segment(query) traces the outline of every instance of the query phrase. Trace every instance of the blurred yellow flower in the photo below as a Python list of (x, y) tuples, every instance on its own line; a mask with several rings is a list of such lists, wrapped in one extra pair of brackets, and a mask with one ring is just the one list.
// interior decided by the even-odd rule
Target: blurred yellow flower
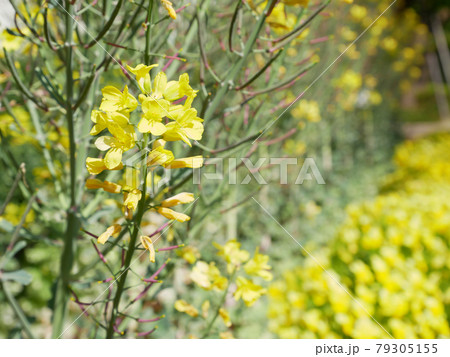
[(213, 244), (218, 250), (217, 255), (219, 256), (223, 256), (225, 260), (228, 264), (228, 272), (231, 273), (235, 269), (248, 260), (250, 255), (248, 251), (240, 249), (241, 244), (234, 239), (229, 241), (222, 246), (214, 241)]
[(177, 254), (183, 258), (184, 260), (190, 264), (194, 264), (196, 261), (200, 256), (198, 249), (192, 246), (187, 246), (185, 247), (184, 247), (180, 250), (178, 250)]
[(197, 317), (198, 315), (198, 310), (194, 307), (188, 303), (184, 300), (180, 299), (181, 300), (177, 300), (174, 305), (175, 309), (180, 312), (183, 312), (193, 317)]
[(305, 119), (311, 122), (319, 122), (321, 119), (320, 111), (318, 103), (316, 101), (300, 100), (298, 105), (292, 110), (292, 114), (294, 118), (303, 119)]
[(213, 289), (219, 291), (226, 289), (228, 279), (222, 276), (218, 268), (216, 267), (214, 262), (207, 263), (203, 261), (198, 261), (191, 271), (190, 277), (192, 281), (205, 290), (209, 290)]
[(171, 18), (175, 20), (177, 17), (176, 13), (173, 7), (171, 2), (168, 0), (160, 0), (162, 5), (163, 5), (166, 10)]
[(236, 300), (242, 299), (247, 306), (251, 306), (263, 295), (267, 292), (267, 290), (258, 285), (254, 284), (252, 280), (247, 279), (239, 275), (236, 280), (237, 288), (234, 294), (235, 301)]
[(272, 273), (269, 271), (272, 267), (268, 264), (269, 256), (265, 255), (259, 253), (259, 249), (258, 246), (255, 250), (254, 257), (247, 262), (244, 266), (244, 269), (247, 274), (261, 277), (267, 281), (271, 281), (273, 277)]
[(223, 321), (226, 327), (231, 327), (232, 323), (230, 319), (229, 313), (224, 308), (220, 308), (219, 310), (219, 314)]

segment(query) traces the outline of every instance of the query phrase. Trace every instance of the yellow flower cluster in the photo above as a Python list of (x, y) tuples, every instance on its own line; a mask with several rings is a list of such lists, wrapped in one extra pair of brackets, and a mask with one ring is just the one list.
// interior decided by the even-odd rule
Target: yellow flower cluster
[(408, 192), (436, 193), (441, 192), (441, 195), (446, 195), (445, 191), (448, 187), (447, 182), (450, 175), (450, 163), (448, 159), (448, 154), (450, 151), (450, 136), (447, 134), (437, 134), (427, 139), (423, 139), (419, 141), (407, 141), (400, 147), (396, 151), (394, 159), (396, 165), (399, 169), (391, 175), (385, 180), (385, 189), (394, 190), (404, 190)]
[(300, 100), (296, 107), (292, 111), (292, 116), (297, 119), (305, 119), (311, 122), (317, 123), (321, 120), (320, 110), (318, 102), (313, 100)]
[[(5, 211), (1, 217), (0, 215), (0, 225), (4, 219), (6, 221), (10, 224), (15, 226), (18, 225), (22, 217), (26, 210), (26, 204), (17, 204), (13, 202), (9, 202), (7, 206), (5, 207)], [(34, 210), (30, 210), (25, 218), (24, 227), (28, 227), (28, 224), (32, 224), (35, 221), (36, 217)]]
[(11, 114), (4, 112), (0, 114), (0, 127), (2, 130), (3, 135), (7, 136), (11, 143), (18, 146), (28, 143), (37, 144), (36, 136), (30, 116), (28, 112), (22, 107), (18, 106), (14, 106), (11, 110)]
[(381, 104), (383, 99), (380, 93), (374, 89), (377, 84), (376, 78), (370, 75), (363, 76), (363, 75), (350, 69), (345, 71), (342, 75), (333, 81), (333, 86), (338, 89), (335, 102), (339, 104), (345, 111), (353, 111), (355, 107), (364, 108)]
[[(236, 284), (236, 288), (233, 295), (236, 301), (242, 299), (247, 306), (251, 306), (263, 295), (268, 291), (260, 285), (256, 284), (251, 277), (259, 277), (266, 281), (272, 281), (271, 267), (268, 263), (269, 259), (267, 255), (261, 254), (257, 247), (252, 259), (249, 252), (241, 248), (241, 244), (236, 240), (231, 240), (223, 245), (213, 243), (218, 250), (217, 255), (222, 259), (222, 263), (226, 263), (227, 269), (228, 277), (224, 276), (214, 262), (208, 263), (199, 259), (192, 269), (190, 276), (191, 280), (198, 286), (207, 291), (214, 290), (226, 294), (232, 282)], [(177, 311), (183, 312), (193, 317), (199, 316), (198, 309), (188, 303), (184, 300), (177, 300), (174, 306)], [(217, 311), (226, 326), (230, 327), (232, 324), (229, 314), (222, 306), (219, 306)], [(201, 308), (203, 318), (207, 317), (210, 304), (209, 300), (205, 300), (202, 304)], [(248, 276), (246, 277), (242, 274), (241, 267)]]
[[(401, 90), (409, 90), (412, 80), (416, 80), (422, 75), (420, 67), (423, 65), (424, 59), (423, 55), (428, 32), (427, 27), (421, 22), (420, 17), (413, 9), (409, 8), (402, 11), (400, 15), (388, 18), (384, 16), (380, 18), (376, 21), (368, 32), (366, 40), (351, 49), (347, 54), (353, 59), (359, 58), (361, 53), (366, 53), (370, 56), (380, 56), (381, 50), (386, 56), (393, 58), (392, 67), (393, 71), (406, 74), (405, 78), (399, 82)], [(373, 0), (364, 6), (356, 4), (352, 5), (349, 14), (348, 22), (349, 26), (343, 26), (340, 30), (340, 37), (348, 41), (353, 41), (362, 30), (370, 25), (380, 12), (387, 8), (391, 3), (387, 0)], [(347, 44), (342, 44), (342, 48), (346, 48)]]
[[(168, 81), (165, 72), (159, 72), (151, 83), (150, 71), (158, 65), (147, 66), (139, 63), (135, 68), (127, 66), (129, 71), (135, 75), (141, 93), (137, 100), (129, 91), (126, 85), (122, 91), (113, 86), (106, 86), (102, 91), (103, 97), (99, 110), (92, 110), (91, 119), (94, 125), (90, 133), (95, 136), (107, 129), (111, 136), (100, 136), (95, 142), (96, 148), (107, 153), (103, 158), (87, 157), (86, 166), (90, 174), (97, 175), (106, 170), (120, 170), (124, 168), (123, 159), (124, 154), (133, 149), (137, 148), (140, 153), (145, 156), (148, 175), (152, 177), (156, 168), (161, 166), (167, 169), (188, 168), (200, 168), (203, 164), (203, 158), (199, 156), (175, 159), (174, 154), (164, 147), (167, 141), (182, 141), (191, 146), (190, 140), (200, 140), (203, 132), (203, 120), (197, 117), (197, 110), (191, 107), (197, 92), (190, 87), (188, 74), (182, 74), (177, 81)], [(92, 178), (87, 180), (86, 185), (87, 189), (102, 189), (108, 193), (124, 193), (123, 204), (126, 218), (131, 219), (141, 199), (146, 199), (143, 195), (140, 186), (140, 173), (138, 167), (128, 167), (125, 173), (126, 185)], [(193, 202), (194, 198), (192, 193), (183, 192), (160, 202), (152, 206), (158, 213), (169, 219), (184, 222), (191, 218), (187, 215), (171, 210), (173, 206)], [(140, 120), (136, 126), (130, 119), (129, 115), (140, 107)], [(151, 247), (151, 240), (142, 239), (144, 247)], [(99, 239), (99, 243), (104, 243), (107, 239)], [(149, 143), (149, 135), (153, 140)], [(147, 147), (152, 143), (151, 150)], [(132, 179), (128, 180), (131, 174)]]
[[(448, 338), (450, 334), (448, 307), (450, 303), (450, 289), (447, 284), (450, 270), (450, 203), (447, 198), (450, 192), (448, 155), (450, 136), (447, 134), (415, 142), (406, 142), (398, 148), (395, 158), (399, 170), (393, 176), (399, 178), (391, 188), (396, 190), (377, 197), (374, 201), (349, 205), (347, 209), (348, 216), (336, 237), (324, 248), (310, 250), (320, 263), (333, 277), (328, 274), (312, 259), (306, 259), (301, 267), (285, 273), (283, 279), (274, 283), (269, 289), (270, 303), (269, 311), (270, 329), (283, 338), (333, 338), (337, 337), (366, 338), (386, 338), (388, 334), (369, 317), (370, 313), (394, 338)], [(365, 307), (363, 308), (345, 291), (343, 287)]]

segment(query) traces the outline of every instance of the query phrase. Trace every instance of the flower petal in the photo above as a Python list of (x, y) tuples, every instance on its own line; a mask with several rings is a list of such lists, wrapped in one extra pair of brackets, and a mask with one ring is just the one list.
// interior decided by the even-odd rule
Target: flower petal
[(116, 148), (111, 148), (107, 153), (105, 156), (104, 161), (106, 167), (111, 170), (118, 166), (121, 162), (122, 158), (122, 149)]
[(190, 219), (190, 217), (182, 213), (177, 212), (172, 210), (168, 208), (161, 207), (159, 208), (158, 208), (157, 212), (166, 218), (171, 220), (175, 220), (179, 222), (183, 222), (191, 220)]

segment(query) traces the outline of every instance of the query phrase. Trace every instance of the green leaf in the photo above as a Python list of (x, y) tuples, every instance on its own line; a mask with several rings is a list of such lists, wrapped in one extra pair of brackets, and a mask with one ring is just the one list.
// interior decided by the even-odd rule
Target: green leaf
[(14, 257), (20, 250), (24, 248), (27, 244), (25, 241), (19, 241), (19, 242), (15, 244), (13, 248), (9, 251), (6, 252), (0, 263), (0, 269), (4, 267), (6, 263)]
[(35, 72), (37, 75), (39, 80), (53, 98), (63, 107), (65, 106), (64, 101), (62, 97), (57, 88), (55, 88), (48, 77), (44, 74), (41, 68), (37, 67), (36, 69), (35, 67)]
[(32, 276), (27, 272), (23, 270), (16, 270), (18, 271), (9, 272), (5, 272), (0, 275), (0, 279), (3, 281), (15, 281), (23, 285), (27, 285), (31, 283), (32, 279)]

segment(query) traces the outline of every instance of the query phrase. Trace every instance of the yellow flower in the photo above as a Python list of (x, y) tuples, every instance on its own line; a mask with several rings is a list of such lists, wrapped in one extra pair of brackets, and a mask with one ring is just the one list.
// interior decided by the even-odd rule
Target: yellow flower
[(315, 101), (301, 100), (297, 106), (296, 106), (292, 112), (292, 115), (296, 118), (302, 119), (306, 119), (311, 122), (319, 122), (321, 119), (320, 111), (318, 103)]
[(177, 212), (170, 209), (167, 207), (172, 207), (181, 204), (189, 203), (194, 201), (194, 197), (192, 193), (183, 192), (165, 200), (161, 202), (160, 206), (157, 210), (158, 213), (169, 219), (176, 220), (180, 222), (184, 222), (190, 220), (190, 217), (182, 213)]
[(334, 81), (334, 83), (337, 87), (342, 88), (349, 91), (355, 91), (359, 89), (362, 85), (362, 78), (361, 74), (356, 72), (352, 70), (347, 70), (338, 80)]
[(169, 169), (188, 168), (194, 168), (194, 169), (202, 167), (204, 161), (203, 157), (199, 155), (200, 156), (196, 156), (184, 158), (175, 159), (170, 162), (170, 163), (165, 165), (165, 168)]
[(159, 165), (165, 166), (173, 162), (174, 158), (174, 157), (173, 153), (169, 150), (164, 149), (163, 146), (158, 146), (158, 147), (152, 150), (148, 155), (147, 160), (147, 164), (148, 166)]
[(271, 266), (266, 263), (269, 261), (269, 256), (265, 255), (259, 253), (258, 248), (256, 248), (255, 252), (254, 257), (250, 260), (244, 265), (244, 269), (247, 274), (262, 277), (264, 280), (269, 281), (273, 278), (271, 271), (270, 273)]
[(97, 242), (100, 244), (104, 244), (110, 237), (121, 232), (121, 226), (118, 224), (114, 224), (106, 229), (106, 231), (101, 234), (98, 238)]
[[(92, 158), (88, 157), (86, 160), (86, 165), (87, 169), (90, 174), (95, 175), (99, 174), (103, 171), (109, 169), (106, 165), (105, 164), (104, 159), (96, 158)], [(110, 170), (120, 170), (123, 168), (123, 164), (120, 162), (116, 167), (110, 168)]]
[(151, 80), (150, 75), (149, 73), (151, 69), (157, 67), (158, 65), (159, 64), (155, 64), (148, 66), (147, 66), (143, 64), (139, 64), (134, 68), (127, 65), (127, 69), (136, 76), (136, 79), (140, 88), (143, 93), (149, 93), (151, 90)]
[(197, 285), (206, 290), (210, 290), (213, 289), (218, 291), (225, 290), (227, 283), (227, 279), (221, 275), (219, 269), (216, 267), (214, 262), (207, 263), (203, 261), (198, 261), (191, 272), (190, 277)]
[(190, 246), (185, 246), (181, 251), (177, 251), (177, 254), (183, 258), (184, 260), (190, 264), (194, 264), (196, 261), (199, 256), (200, 258), (200, 254), (197, 248)]
[[(266, 19), (266, 21), (270, 26), (275, 33), (280, 34), (284, 33), (293, 29), (295, 25), (296, 21), (296, 15), (291, 12), (287, 11), (285, 4), (281, 3), (276, 4), (269, 15)], [(265, 2), (260, 3), (257, 8), (253, 5), (252, 7), (256, 10), (257, 13), (262, 13), (267, 4), (267, 1), (263, 1)]]
[(107, 86), (102, 89), (103, 96), (102, 101), (100, 106), (100, 110), (107, 112), (115, 112), (119, 111), (130, 112), (134, 110), (138, 105), (137, 101), (128, 91), (128, 87), (125, 85), (123, 92), (113, 86)]
[[(0, 223), (4, 223), (3, 220), (8, 221), (10, 224), (17, 225), (19, 224), (24, 213), (26, 209), (26, 204), (18, 205), (11, 201), (5, 208), (4, 212), (0, 218)], [(33, 223), (35, 220), (35, 211), (31, 210), (26, 217), (25, 221), (25, 225), (28, 223)]]
[[(22, 46), (24, 42), (24, 38), (11, 34), (6, 28), (1, 32), (0, 33), (0, 39), (1, 47), (6, 49), (8, 51), (14, 51), (18, 50)], [(27, 34), (30, 30), (27, 28), (22, 29), (25, 30)], [(2, 50), (0, 57), (1, 58), (3, 58), (3, 52)], [(23, 10), (21, 13), (24, 14)]]
[(140, 236), (141, 243), (145, 249), (149, 251), (149, 256), (150, 262), (155, 263), (155, 251), (153, 243), (151, 238), (147, 236)]
[(142, 133), (146, 133), (150, 132), (151, 134), (159, 136), (166, 132), (166, 126), (162, 123), (162, 119), (169, 113), (169, 108), (170, 104), (167, 100), (163, 99), (156, 99), (152, 97), (147, 97), (143, 100), (142, 105), (143, 115), (138, 125), (138, 130)]
[(175, 11), (173, 7), (171, 2), (167, 0), (161, 0), (161, 3), (167, 11), (170, 17), (175, 20), (177, 16)]
[(237, 302), (240, 298), (244, 301), (247, 306), (252, 306), (262, 295), (266, 293), (266, 289), (262, 288), (262, 287), (253, 283), (254, 282), (241, 276), (238, 276), (236, 280), (237, 288), (234, 294), (234, 297)]
[(103, 188), (103, 181), (96, 179), (87, 179), (85, 184), (86, 188), (91, 189), (96, 189)]
[(166, 86), (163, 93), (164, 98), (172, 102), (180, 99), (185, 96), (190, 97), (194, 96), (197, 91), (193, 90), (189, 83), (189, 77), (187, 73), (183, 73), (185, 74), (180, 75), (178, 81), (169, 81)]
[[(184, 102), (184, 104), (171, 105), (169, 113), (169, 118), (173, 120), (179, 120), (183, 115), (186, 110), (190, 109), (198, 91), (192, 91), (192, 94), (188, 96), (187, 97)], [(202, 119), (198, 118), (198, 120), (202, 121)]]
[(226, 327), (231, 327), (232, 323), (230, 319), (229, 313), (223, 308), (220, 308), (219, 310), (219, 314), (221, 317)]
[(120, 193), (121, 191), (121, 186), (112, 182), (107, 181), (103, 181), (96, 179), (87, 179), (86, 182), (86, 188), (91, 189), (97, 189), (102, 188), (104, 191), (112, 193)]
[(197, 317), (198, 315), (198, 310), (194, 307), (188, 303), (184, 300), (180, 299), (181, 300), (177, 300), (174, 305), (175, 309), (180, 312), (183, 312), (193, 317)]
[(189, 108), (182, 113), (179, 118), (166, 124), (166, 131), (163, 136), (163, 139), (167, 141), (174, 141), (181, 140), (190, 146), (192, 146), (189, 139), (196, 140), (201, 140), (204, 129), (201, 118), (197, 117), (197, 111), (193, 108)]
[(202, 313), (202, 317), (206, 319), (208, 317), (209, 307), (210, 309), (210, 304), (209, 300), (205, 300), (201, 307)]
[[(167, 81), (167, 75), (163, 72), (159, 72), (155, 78), (153, 85), (152, 97), (158, 99), (163, 98), (171, 102), (182, 98), (185, 96), (194, 98), (197, 91), (192, 90), (189, 84), (189, 77), (187, 73), (181, 74), (178, 81)], [(190, 107), (192, 100), (187, 103)]]
[(354, 19), (358, 20), (362, 20), (363, 18), (367, 17), (367, 8), (357, 5), (355, 5), (351, 7), (350, 12)]
[(136, 135), (133, 128), (125, 127), (125, 128), (114, 124), (110, 129), (111, 133), (115, 136), (112, 137), (108, 136), (103, 136), (98, 138), (95, 143), (96, 146), (99, 150), (104, 151), (108, 150), (105, 156), (104, 161), (105, 165), (108, 169), (112, 169), (116, 167), (121, 163), (122, 157), (123, 152), (127, 151), (134, 147), (136, 139)]
[(122, 113), (118, 112), (102, 112), (94, 109), (91, 113), (91, 121), (95, 124), (91, 130), (89, 135), (96, 135), (105, 129), (108, 128), (108, 129), (115, 124), (116, 124), (122, 127), (125, 127), (129, 125), (129, 120), (128, 116)]
[(389, 52), (393, 52), (397, 49), (398, 45), (398, 43), (396, 39), (392, 37), (387, 37), (382, 40), (382, 47), (388, 51)]
[(129, 214), (133, 215), (132, 214), (136, 209), (140, 199), (141, 199), (142, 195), (142, 193), (139, 189), (135, 188), (131, 188), (129, 191), (125, 191), (124, 194), (124, 205), (128, 210), (129, 211), (127, 215)]
[(164, 207), (171, 207), (180, 204), (190, 203), (190, 202), (194, 201), (194, 196), (192, 193), (182, 192), (161, 202), (161, 206)]
[(223, 256), (228, 264), (228, 270), (230, 273), (237, 267), (241, 265), (241, 263), (246, 262), (249, 258), (249, 253), (245, 250), (240, 250), (241, 244), (234, 239), (229, 241), (223, 246), (214, 242), (213, 245), (219, 250), (217, 254), (219, 256)]
[(163, 149), (166, 143), (166, 141), (162, 139), (157, 139), (159, 140), (155, 140), (152, 146), (153, 149), (155, 149), (159, 147), (163, 147)]
[(179, 222), (185, 222), (190, 220), (190, 218), (188, 215), (174, 211), (168, 208), (159, 207), (157, 210), (158, 213), (170, 220), (175, 220)]

